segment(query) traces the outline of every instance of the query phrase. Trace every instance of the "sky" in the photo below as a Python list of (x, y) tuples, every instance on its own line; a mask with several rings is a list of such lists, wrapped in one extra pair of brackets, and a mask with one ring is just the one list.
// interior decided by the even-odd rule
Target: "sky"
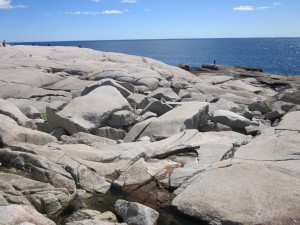
[(189, 38), (229, 38), (252, 37), (300, 37), (300, 0), (294, 0), (0, 0), (0, 39), (13, 42), (55, 41), (88, 40), (116, 40), (139, 39), (166, 39)]

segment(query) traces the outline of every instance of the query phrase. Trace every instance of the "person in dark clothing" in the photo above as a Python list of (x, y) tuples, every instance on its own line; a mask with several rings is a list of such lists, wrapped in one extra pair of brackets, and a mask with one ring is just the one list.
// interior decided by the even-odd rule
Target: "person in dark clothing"
[(6, 45), (5, 39), (2, 43), (3, 47), (7, 46)]
[(214, 58), (214, 65), (216, 65), (216, 60)]

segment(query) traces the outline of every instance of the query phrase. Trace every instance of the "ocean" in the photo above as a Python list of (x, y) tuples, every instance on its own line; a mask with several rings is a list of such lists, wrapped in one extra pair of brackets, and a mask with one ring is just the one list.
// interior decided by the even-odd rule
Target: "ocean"
[(194, 67), (198, 67), (206, 63), (213, 63), (215, 59), (217, 64), (235, 66), (239, 65), (251, 67), (258, 67), (269, 73), (287, 75), (300, 75), (300, 38), (222, 38), (218, 39), (173, 39), (151, 40), (124, 40), (102, 41), (72, 41), (50, 42), (34, 42), (12, 43), (17, 44), (48, 46), (48, 44), (52, 46), (80, 46), (97, 50), (109, 52), (116, 52), (153, 58), (171, 65), (186, 64)]

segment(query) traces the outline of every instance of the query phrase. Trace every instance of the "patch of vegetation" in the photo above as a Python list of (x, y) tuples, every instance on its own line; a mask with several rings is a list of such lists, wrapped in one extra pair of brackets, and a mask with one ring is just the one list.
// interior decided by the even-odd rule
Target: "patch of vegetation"
[(142, 60), (144, 63), (148, 63), (148, 61), (143, 57), (142, 56)]
[(47, 120), (47, 113), (45, 112), (43, 112), (41, 113), (42, 119)]

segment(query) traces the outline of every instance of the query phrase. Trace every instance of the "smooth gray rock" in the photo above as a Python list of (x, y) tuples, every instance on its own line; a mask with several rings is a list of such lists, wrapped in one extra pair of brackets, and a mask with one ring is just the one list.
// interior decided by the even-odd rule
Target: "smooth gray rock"
[(284, 129), (298, 131), (300, 126), (300, 112), (298, 111), (294, 111), (296, 112), (292, 112), (288, 113), (284, 116), (279, 124), (278, 129)]
[(145, 96), (145, 95), (137, 93), (133, 93), (127, 97), (127, 100), (134, 109), (143, 109), (148, 105), (150, 101), (148, 100), (150, 99)]
[(276, 128), (272, 128), (266, 129), (263, 133), (248, 144), (241, 147), (235, 153), (233, 159), (220, 162), (212, 165), (204, 171), (196, 175), (183, 186), (176, 190), (177, 197), (173, 200), (172, 205), (178, 210), (183, 213), (200, 220), (204, 220), (213, 224), (281, 224), (296, 224), (300, 222), (300, 194), (300, 181), (294, 177), (300, 177), (299, 160), (299, 148), (300, 144), (299, 129), (300, 122), (299, 118), (300, 112), (287, 113)]
[(186, 129), (199, 129), (203, 124), (207, 123), (208, 109), (208, 103), (198, 102), (188, 102), (166, 113), (160, 117), (155, 120), (151, 121), (149, 125), (140, 133), (139, 137), (148, 136), (157, 139), (161, 139), (169, 137)]
[(103, 79), (97, 83), (91, 84), (86, 87), (85, 88), (81, 94), (81, 96), (87, 95), (89, 93), (95, 89), (102, 86), (111, 86), (117, 89), (125, 98), (132, 94), (132, 93), (121, 85), (116, 81), (112, 79)]
[(86, 132), (90, 132), (94, 131), (98, 128), (106, 125), (107, 121), (111, 114), (117, 111), (124, 110), (132, 110), (129, 104), (127, 101), (120, 93), (116, 88), (109, 86), (102, 86), (95, 89), (88, 94), (74, 99), (66, 106), (60, 111), (55, 114), (55, 118), (51, 122), (57, 126), (64, 128), (69, 134), (73, 134), (81, 131)]
[(220, 98), (217, 102), (209, 104), (209, 112), (212, 116), (213, 115), (215, 111), (220, 109), (223, 110), (231, 111), (237, 113), (242, 113), (246, 110), (243, 109), (238, 105), (233, 102)]
[(147, 127), (153, 121), (157, 119), (156, 117), (151, 117), (153, 118), (150, 118), (134, 125), (126, 135), (124, 138), (124, 141), (127, 142), (133, 142), (138, 140), (142, 133)]
[(216, 123), (220, 123), (224, 125), (226, 125), (232, 128), (244, 128), (250, 125), (251, 123), (252, 122), (248, 119), (240, 115), (229, 111), (223, 110), (216, 110), (214, 113), (213, 117), (213, 121)]
[(126, 200), (119, 200), (115, 203), (114, 207), (117, 214), (122, 217), (123, 220), (130, 225), (155, 225), (157, 222), (159, 216), (158, 212), (148, 207), (138, 203), (125, 201)]
[(60, 125), (56, 123), (56, 113), (62, 110), (67, 104), (67, 102), (61, 101), (54, 101), (50, 103), (49, 103), (46, 108), (47, 122), (48, 120), (49, 131), (52, 131), (58, 128), (60, 128)]
[(162, 101), (155, 100), (153, 101), (152, 101), (144, 108), (142, 113), (151, 112), (155, 113), (159, 116), (160, 116), (173, 109), (169, 104), (161, 102)]
[(148, 97), (152, 97), (157, 99), (160, 100), (161, 100), (161, 98), (165, 99), (167, 101), (176, 101), (180, 100), (180, 97), (170, 88), (158, 88), (158, 89), (149, 94)]
[(228, 161), (223, 161), (212, 168), (198, 174), (190, 184), (178, 194), (172, 203), (173, 207), (180, 212), (200, 221), (206, 221), (212, 224), (286, 224), (296, 224), (300, 222), (300, 210), (299, 205), (300, 199), (299, 195), (300, 189), (299, 190), (300, 181), (293, 176), (299, 176), (299, 169), (297, 174), (286, 167), (283, 173), (281, 168), (276, 166), (276, 163), (264, 164), (254, 162), (242, 163), (236, 163)]

